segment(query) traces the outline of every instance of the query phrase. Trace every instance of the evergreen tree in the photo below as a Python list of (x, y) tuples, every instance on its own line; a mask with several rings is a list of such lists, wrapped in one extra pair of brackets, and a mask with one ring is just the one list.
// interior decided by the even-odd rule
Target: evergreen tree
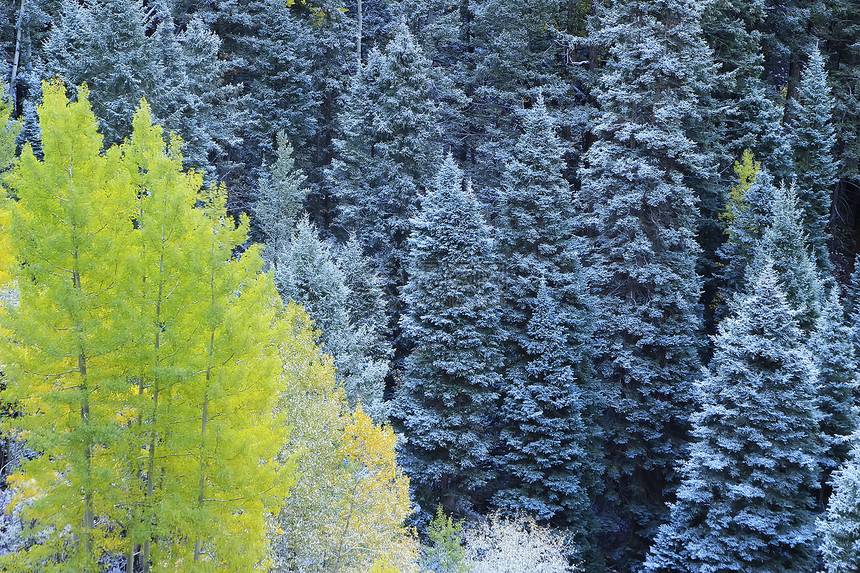
[(693, 415), (695, 443), (683, 470), (684, 480), (677, 493), (668, 524), (662, 527), (644, 565), (647, 572), (702, 573), (709, 571), (759, 573), (775, 571), (806, 572), (814, 569), (816, 555), (813, 490), (817, 487), (820, 445), (814, 400), (817, 373), (787, 299), (778, 283), (778, 275), (770, 261), (766, 259), (758, 273), (751, 276), (747, 294), (739, 298), (732, 316), (721, 322), (715, 342), (715, 355), (697, 391), (702, 410)]
[(570, 524), (577, 529), (578, 543), (587, 554), (590, 499), (597, 481), (596, 454), (600, 441), (595, 431), (596, 399), (591, 369), (593, 354), (591, 300), (581, 272), (576, 243), (571, 188), (562, 176), (564, 147), (541, 97), (534, 107), (522, 112), (523, 133), (517, 139), (502, 179), (497, 235), (501, 260), (506, 262), (502, 277), (501, 323), (505, 355), (504, 427), (498, 462), (504, 478), (493, 503), (510, 510), (522, 510), (538, 519)]
[(351, 295), (342, 272), (338, 267), (327, 245), (321, 242), (313, 226), (306, 217), (300, 220), (291, 241), (275, 254), (275, 282), (284, 299), (303, 305), (320, 332), (320, 341), (324, 350), (333, 357), (338, 375), (338, 382), (342, 384), (351, 406), (361, 401), (363, 409), (377, 421), (383, 421), (387, 414), (387, 406), (383, 403), (384, 379), (388, 372), (388, 362), (384, 359), (379, 359), (371, 355), (371, 339), (364, 329), (354, 327), (350, 320), (348, 300)]
[(827, 484), (831, 473), (847, 460), (850, 448), (848, 440), (858, 429), (855, 399), (857, 390), (856, 359), (852, 336), (852, 330), (845, 320), (838, 287), (832, 287), (819, 317), (809, 345), (819, 370), (818, 399), (817, 407), (822, 416), (819, 423), (826, 447), (822, 459), (822, 483)]
[(766, 259), (771, 261), (778, 275), (781, 287), (787, 298), (789, 304), (797, 313), (798, 325), (805, 334), (810, 334), (815, 327), (815, 322), (821, 313), (821, 304), (823, 296), (822, 286), (810, 255), (803, 231), (794, 188), (782, 186), (777, 189), (772, 208), (772, 224), (765, 231), (761, 241), (761, 248), (756, 250), (750, 267), (754, 268), (763, 264)]
[(612, 523), (606, 525), (617, 566), (626, 567), (629, 560), (638, 561), (664, 512), (664, 497), (675, 482), (673, 465), (684, 450), (692, 401), (692, 381), (700, 366), (698, 350), (702, 347), (700, 294), (701, 280), (696, 271), (699, 248), (696, 242), (698, 202), (692, 186), (704, 190), (714, 181), (705, 150), (699, 142), (710, 133), (701, 113), (711, 84), (712, 60), (700, 27), (701, 3), (685, 0), (670, 3), (608, 2), (598, 8), (590, 40), (605, 51), (608, 60), (594, 91), (600, 110), (594, 129), (599, 139), (585, 153), (579, 202), (582, 210), (580, 224), (588, 242), (584, 258), (601, 319), (595, 338), (604, 341), (601, 379), (608, 404), (605, 515)]
[(821, 538), (821, 549), (827, 573), (850, 573), (860, 569), (860, 449), (855, 445), (849, 459), (833, 476), (833, 491), (825, 516), (817, 522)]
[(832, 122), (833, 102), (822, 55), (816, 46), (812, 48), (796, 97), (792, 102), (793, 110), (793, 123), (791, 127), (791, 138), (794, 155), (798, 204), (802, 220), (803, 230), (812, 246), (814, 261), (819, 272), (828, 276), (832, 269), (827, 243), (826, 228), (830, 219), (831, 199), (838, 169), (832, 152), (836, 138)]
[(727, 201), (727, 205), (722, 217), (726, 224), (726, 240), (717, 251), (721, 267), (717, 273), (719, 305), (715, 313), (718, 319), (723, 318), (728, 312), (727, 306), (736, 294), (740, 293), (744, 290), (747, 268), (752, 262), (759, 243), (766, 230), (771, 226), (773, 205), (777, 192), (768, 170), (752, 160), (752, 154), (745, 154), (743, 162), (735, 164), (735, 170), (740, 180), (739, 184), (733, 187)]
[(234, 119), (226, 111), (225, 93), (220, 85), (224, 65), (217, 60), (219, 40), (198, 21), (189, 21), (183, 34), (176, 34), (169, 10), (161, 3), (150, 9), (144, 7), (142, 0), (99, 0), (89, 5), (63, 0), (62, 13), (56, 19), (44, 48), (47, 61), (43, 73), (51, 77), (59, 75), (72, 85), (87, 83), (94, 112), (100, 120), (101, 129), (108, 144), (120, 142), (130, 134), (133, 114), (141, 99), (147, 97), (157, 118), (165, 122), (167, 128), (180, 134), (185, 141), (184, 150), (188, 165), (206, 170), (211, 156), (217, 158), (222, 155), (215, 140), (231, 140), (230, 126)]
[(290, 239), (294, 231), (297, 217), (302, 210), (307, 191), (303, 186), (305, 179), (303, 173), (296, 168), (292, 155), (292, 148), (284, 131), (278, 133), (277, 159), (270, 169), (258, 182), (257, 197), (253, 207), (255, 221), (261, 232), (263, 240), (267, 245), (265, 256), (269, 262), (274, 262), (273, 257)]
[(786, 136), (782, 122), (784, 113), (781, 99), (774, 86), (768, 83), (764, 73), (765, 60), (762, 51), (762, 32), (767, 11), (765, 3), (760, 0), (718, 0), (710, 3), (704, 11), (702, 24), (707, 41), (714, 51), (714, 60), (721, 63), (721, 77), (714, 85), (714, 95), (717, 105), (723, 107), (721, 137), (728, 157), (737, 157), (747, 149), (764, 162), (770, 173), (780, 180), (791, 180), (793, 172), (790, 138)]
[(367, 62), (353, 80), (340, 117), (341, 137), (334, 142), (335, 156), (328, 174), (328, 184), (338, 198), (340, 211), (337, 224), (341, 229), (354, 232), (368, 254), (373, 256), (386, 281), (387, 294), (392, 299), (403, 284), (411, 217), (415, 215), (419, 195), (431, 179), (440, 159), (438, 115), (431, 93), (428, 61), (402, 22), (397, 26), (395, 36), (383, 51), (374, 48), (368, 55)]
[(498, 293), (491, 279), (496, 264), (490, 230), (470, 189), (463, 190), (462, 173), (450, 155), (442, 165), (432, 188), (423, 198), (421, 211), (412, 221), (414, 230), (410, 240), (409, 280), (404, 288), (403, 301), (407, 312), (402, 319), (404, 331), (415, 346), (406, 361), (403, 383), (397, 391), (395, 413), (407, 438), (403, 448), (403, 465), (412, 477), (418, 501), (429, 514), (440, 502), (450, 512), (461, 514), (486, 500), (486, 489), (492, 479), (491, 454), (495, 449), (497, 428), (495, 422), (500, 380), (497, 371), (502, 360), (498, 345)]

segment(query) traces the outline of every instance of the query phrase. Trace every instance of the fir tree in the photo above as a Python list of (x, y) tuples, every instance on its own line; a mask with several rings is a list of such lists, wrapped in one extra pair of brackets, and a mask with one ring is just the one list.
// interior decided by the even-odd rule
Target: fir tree
[(449, 512), (463, 513), (486, 499), (486, 489), (492, 477), (490, 457), (495, 448), (497, 428), (495, 422), (500, 380), (497, 373), (501, 360), (498, 344), (498, 293), (491, 280), (496, 265), (490, 231), (470, 190), (463, 190), (462, 173), (450, 156), (443, 163), (432, 188), (423, 199), (421, 211), (412, 221), (414, 229), (410, 241), (409, 281), (404, 288), (403, 298), (407, 312), (402, 319), (404, 331), (416, 345), (407, 359), (403, 383), (398, 390), (395, 410), (407, 439), (403, 447), (403, 463), (416, 485), (417, 498), (428, 514), (441, 502)]
[[(820, 315), (823, 295), (822, 286), (810, 255), (803, 231), (795, 193), (793, 187), (779, 186), (775, 195), (772, 210), (772, 224), (765, 231), (761, 241), (761, 248), (756, 250), (750, 268), (752, 269), (764, 263), (766, 259), (771, 261), (778, 275), (781, 287), (787, 298), (789, 304), (797, 313), (798, 325), (805, 334), (810, 334), (815, 326), (815, 322)], [(748, 268), (748, 272), (759, 272)]]
[(436, 106), (431, 96), (429, 63), (404, 23), (397, 25), (395, 36), (383, 51), (374, 48), (368, 55), (367, 62), (354, 78), (340, 118), (341, 137), (334, 142), (335, 157), (328, 175), (328, 184), (338, 198), (340, 213), (336, 224), (342, 229), (354, 232), (368, 254), (372, 254), (385, 279), (389, 297), (396, 297), (397, 289), (403, 285), (411, 217), (415, 215), (419, 195), (432, 177), (440, 159), (438, 120)]
[(825, 516), (817, 522), (821, 539), (821, 549), (827, 573), (852, 573), (860, 569), (860, 449), (855, 444), (850, 458), (833, 476), (833, 490)]
[(686, 445), (692, 399), (692, 381), (700, 366), (701, 331), (700, 280), (696, 270), (699, 247), (696, 242), (698, 202), (692, 188), (705, 189), (714, 181), (705, 150), (698, 141), (708, 138), (709, 130), (702, 114), (711, 82), (712, 60), (700, 27), (701, 3), (687, 0), (669, 3), (609, 2), (599, 7), (590, 40), (605, 50), (608, 60), (595, 92), (600, 111), (594, 129), (599, 139), (586, 152), (579, 195), (581, 232), (589, 239), (584, 258), (601, 319), (595, 338), (604, 341), (601, 378), (608, 405), (606, 481), (608, 487), (603, 508), (616, 541), (610, 541), (618, 551), (613, 557), (621, 567), (629, 559), (638, 561), (664, 512), (664, 497), (675, 482), (673, 466)]
[(819, 423), (825, 445), (821, 464), (823, 472), (822, 483), (827, 484), (831, 473), (848, 459), (849, 447), (848, 439), (858, 430), (858, 421), (855, 409), (855, 396), (857, 391), (856, 360), (852, 336), (852, 330), (845, 320), (838, 287), (833, 287), (818, 319), (809, 346), (815, 359), (819, 372), (818, 395), (818, 409), (822, 415)]
[(832, 270), (827, 243), (826, 228), (829, 222), (831, 199), (837, 173), (837, 164), (832, 153), (836, 138), (832, 122), (833, 102), (822, 55), (815, 46), (810, 52), (809, 60), (795, 98), (792, 102), (793, 109), (791, 131), (799, 209), (801, 213), (803, 230), (812, 246), (814, 261), (819, 272), (829, 274)]
[(747, 294), (739, 298), (732, 316), (720, 323), (713, 360), (697, 390), (702, 409), (693, 416), (695, 443), (683, 470), (684, 480), (677, 493), (677, 502), (672, 504), (669, 524), (662, 526), (645, 564), (645, 572), (700, 573), (711, 571), (762, 573), (773, 571), (804, 572), (813, 570), (816, 555), (813, 490), (817, 487), (820, 444), (815, 406), (816, 371), (791, 308), (778, 283), (778, 275), (768, 259), (751, 278)]
[(328, 246), (321, 242), (313, 225), (306, 217), (300, 220), (291, 241), (274, 255), (276, 261), (274, 273), (276, 285), (284, 299), (303, 305), (320, 332), (320, 341), (324, 350), (333, 357), (338, 375), (338, 382), (342, 384), (349, 402), (354, 406), (359, 400), (366, 412), (378, 421), (384, 421), (388, 407), (383, 403), (384, 379), (388, 372), (388, 361), (371, 356), (372, 339), (365, 330), (355, 328), (350, 319), (348, 300), (351, 295), (342, 272), (338, 267)]

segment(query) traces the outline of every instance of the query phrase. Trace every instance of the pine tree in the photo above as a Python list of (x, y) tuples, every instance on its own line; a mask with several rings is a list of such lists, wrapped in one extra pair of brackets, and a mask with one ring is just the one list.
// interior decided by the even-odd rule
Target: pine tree
[(644, 565), (647, 572), (700, 573), (711, 571), (761, 573), (773, 571), (804, 572), (813, 570), (816, 554), (813, 490), (817, 487), (820, 444), (815, 406), (816, 371), (791, 308), (779, 285), (777, 272), (767, 259), (756, 275), (751, 276), (747, 294), (738, 299), (733, 315), (720, 324), (713, 361), (697, 389), (701, 410), (693, 415), (695, 443), (683, 470), (684, 480), (678, 491), (668, 524), (662, 527)]
[(603, 392), (608, 401), (605, 516), (615, 522), (605, 527), (613, 533), (616, 565), (624, 567), (627, 559), (638, 561), (664, 512), (664, 497), (675, 482), (673, 466), (686, 445), (692, 399), (692, 381), (700, 366), (701, 331), (700, 278), (695, 270), (700, 247), (696, 244), (698, 200), (692, 188), (705, 189), (714, 182), (706, 151), (698, 141), (708, 138), (709, 129), (702, 115), (711, 81), (712, 61), (700, 27), (701, 3), (687, 0), (669, 3), (609, 2), (599, 7), (589, 41), (605, 50), (608, 60), (594, 93), (600, 110), (594, 129), (599, 139), (586, 152), (579, 195), (581, 232), (589, 239), (583, 260), (597, 300), (597, 315), (601, 317), (595, 338), (604, 341), (602, 367)]
[[(569, 524), (577, 531), (577, 542), (587, 554), (590, 502), (597, 480), (596, 454), (600, 441), (595, 431), (596, 400), (593, 376), (592, 304), (578, 259), (570, 185), (562, 178), (564, 148), (541, 97), (534, 107), (522, 113), (523, 132), (517, 140), (503, 176), (499, 209), (498, 236), (500, 259), (504, 260), (501, 325), (506, 359), (502, 441), (497, 463), (504, 478), (493, 503), (508, 510), (526, 512), (538, 519)], [(589, 562), (595, 556), (583, 555)]]
[(803, 230), (812, 246), (816, 266), (819, 272), (828, 276), (832, 269), (827, 243), (826, 228), (830, 219), (831, 198), (837, 174), (837, 164), (834, 158), (833, 149), (836, 140), (834, 128), (832, 124), (833, 102), (822, 55), (816, 46), (812, 48), (796, 97), (792, 102), (793, 110), (793, 123), (791, 127), (791, 139), (794, 155), (798, 204), (802, 219)]
[(486, 499), (486, 489), (492, 477), (490, 458), (496, 443), (495, 411), (501, 382), (497, 373), (501, 360), (498, 344), (498, 293), (491, 279), (496, 264), (490, 230), (470, 189), (463, 190), (462, 173), (450, 155), (442, 164), (432, 189), (423, 197), (421, 211), (412, 221), (414, 230), (410, 240), (409, 280), (404, 288), (403, 301), (407, 312), (402, 319), (404, 332), (415, 345), (407, 359), (402, 385), (398, 388), (394, 411), (407, 438), (403, 448), (403, 464), (416, 486), (416, 496), (424, 511), (430, 514), (440, 502), (447, 510), (461, 515)]
[(333, 356), (337, 369), (339, 382), (343, 385), (348, 399), (353, 406), (360, 400), (364, 409), (377, 421), (385, 421), (388, 407), (384, 404), (383, 396), (388, 368), (387, 360), (374, 357), (371, 352), (372, 339), (365, 330), (354, 327), (350, 320), (348, 301), (351, 294), (342, 271), (338, 267), (328, 246), (320, 241), (315, 228), (306, 217), (300, 220), (292, 239), (283, 250), (276, 254), (275, 279), (278, 289), (285, 300), (303, 305), (321, 333), (320, 341), (324, 350)]
[(758, 245), (766, 230), (771, 226), (773, 205), (777, 192), (769, 172), (766, 168), (753, 161), (751, 154), (745, 154), (742, 163), (735, 163), (735, 170), (740, 179), (739, 184), (732, 188), (722, 217), (726, 224), (726, 240), (717, 251), (721, 269), (717, 273), (718, 287), (718, 307), (715, 314), (719, 320), (728, 313), (727, 307), (734, 296), (744, 290), (747, 268), (752, 262)]
[(822, 484), (828, 484), (831, 473), (847, 460), (850, 448), (848, 440), (858, 429), (858, 421), (855, 409), (855, 395), (857, 391), (856, 360), (851, 328), (845, 320), (838, 287), (833, 287), (824, 305), (809, 344), (819, 371), (818, 394), (818, 409), (822, 416), (819, 423), (826, 447), (822, 459)]
[(860, 566), (860, 497), (860, 449), (855, 444), (850, 458), (833, 476), (833, 491), (825, 516), (819, 520), (818, 527), (821, 537), (821, 549), (827, 573), (850, 573), (858, 570)]
[[(797, 206), (797, 198), (792, 187), (782, 186), (776, 189), (772, 210), (772, 224), (765, 231), (761, 241), (761, 248), (756, 250), (750, 268), (754, 269), (767, 259), (771, 261), (779, 278), (781, 287), (787, 298), (789, 304), (797, 313), (798, 325), (804, 333), (810, 334), (815, 327), (815, 322), (820, 315), (823, 295), (821, 282), (814, 266), (803, 232), (800, 213)], [(758, 272), (750, 269), (746, 272)]]
[(339, 201), (338, 227), (355, 233), (367, 253), (372, 255), (385, 279), (389, 300), (393, 299), (403, 284), (411, 217), (415, 215), (419, 195), (431, 180), (440, 160), (440, 143), (436, 105), (431, 97), (430, 64), (404, 24), (399, 23), (393, 38), (383, 51), (374, 48), (368, 55), (367, 62), (354, 78), (340, 118), (341, 136), (334, 142), (335, 156), (327, 176), (328, 184)]

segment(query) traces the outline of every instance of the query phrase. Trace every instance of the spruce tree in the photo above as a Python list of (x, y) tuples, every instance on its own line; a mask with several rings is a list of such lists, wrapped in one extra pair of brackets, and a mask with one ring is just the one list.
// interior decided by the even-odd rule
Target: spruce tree
[(389, 300), (397, 296), (397, 289), (403, 285), (411, 218), (416, 212), (419, 194), (432, 179), (441, 157), (437, 109), (432, 97), (429, 72), (430, 64), (402, 21), (396, 28), (395, 36), (382, 51), (373, 48), (368, 55), (367, 62), (353, 80), (339, 120), (342, 135), (334, 142), (335, 156), (327, 176), (329, 186), (338, 199), (340, 209), (336, 225), (341, 229), (355, 233), (368, 255), (372, 255), (385, 279)]
[[(823, 295), (821, 282), (808, 248), (803, 231), (797, 200), (793, 187), (780, 186), (776, 191), (772, 209), (772, 224), (765, 231), (761, 241), (761, 248), (756, 250), (750, 265), (751, 269), (764, 263), (766, 259), (771, 261), (779, 277), (781, 287), (787, 298), (789, 304), (797, 313), (798, 325), (807, 336), (815, 329), (815, 322), (820, 315)], [(757, 272), (748, 268), (748, 272)]]
[(698, 388), (699, 411), (693, 415), (695, 443), (682, 472), (684, 476), (667, 525), (662, 526), (644, 565), (648, 573), (701, 573), (715, 571), (752, 573), (813, 571), (816, 553), (813, 491), (817, 486), (820, 443), (815, 405), (816, 370), (790, 306), (779, 285), (779, 276), (768, 258), (751, 278), (746, 295), (739, 297), (732, 316), (722, 321), (715, 339), (715, 355)]
[(745, 154), (743, 163), (735, 163), (735, 170), (741, 181), (731, 189), (722, 218), (726, 224), (726, 240), (717, 251), (720, 268), (717, 274), (718, 288), (718, 307), (715, 313), (719, 320), (728, 313), (727, 307), (736, 295), (744, 290), (747, 268), (752, 262), (759, 243), (766, 230), (771, 226), (773, 205), (777, 192), (768, 169), (753, 161), (751, 154)]
[(819, 272), (829, 274), (832, 270), (828, 248), (826, 230), (830, 217), (832, 195), (837, 173), (837, 164), (834, 158), (833, 150), (836, 139), (834, 128), (832, 124), (833, 102), (822, 55), (817, 47), (813, 47), (795, 98), (792, 102), (793, 110), (793, 122), (791, 126), (791, 140), (793, 149), (799, 209), (801, 213), (803, 230), (812, 246), (816, 266)]
[[(521, 112), (523, 128), (508, 159), (499, 200), (498, 237), (500, 257), (506, 263), (502, 273), (501, 327), (505, 357), (504, 427), (497, 461), (503, 478), (493, 503), (510, 511), (524, 511), (539, 519), (571, 524), (577, 531), (579, 544), (588, 545), (589, 499), (598, 480), (595, 456), (600, 442), (596, 431), (596, 395), (593, 380), (592, 302), (579, 264), (571, 188), (562, 176), (564, 147), (541, 97), (533, 108)], [(589, 566), (594, 555), (588, 554)]]
[(675, 482), (673, 466), (687, 443), (693, 379), (700, 366), (702, 309), (699, 304), (701, 281), (696, 270), (699, 247), (696, 243), (698, 200), (692, 186), (703, 190), (713, 183), (707, 152), (699, 141), (708, 138), (709, 130), (702, 114), (711, 84), (712, 60), (700, 27), (701, 3), (685, 0), (668, 3), (626, 2), (618, 0), (598, 6), (590, 40), (605, 51), (608, 60), (594, 92), (600, 110), (593, 128), (598, 139), (585, 154), (579, 196), (581, 233), (588, 239), (583, 259), (597, 300), (598, 329), (595, 337), (603, 342), (600, 375), (608, 405), (604, 515), (612, 522), (605, 526), (617, 566), (627, 567), (629, 560), (638, 561), (664, 512), (665, 497)]
[(403, 290), (403, 300), (407, 313), (402, 317), (403, 329), (415, 346), (407, 359), (402, 385), (398, 388), (394, 410), (407, 439), (403, 446), (403, 463), (415, 486), (417, 498), (423, 510), (430, 515), (440, 502), (448, 511), (460, 515), (485, 502), (493, 468), (490, 457), (497, 442), (496, 408), (499, 396), (501, 355), (498, 345), (498, 291), (492, 280), (496, 264), (490, 230), (470, 189), (463, 189), (463, 174), (449, 155), (442, 165), (432, 187), (423, 198), (420, 212), (412, 221), (414, 230), (410, 238), (409, 280)]
[(826, 514), (818, 521), (818, 527), (821, 538), (821, 550), (827, 573), (852, 573), (860, 569), (860, 448), (855, 444), (850, 458), (833, 476), (833, 493), (830, 498)]
[(818, 394), (818, 409), (822, 415), (819, 423), (825, 446), (822, 458), (822, 484), (828, 484), (831, 473), (847, 460), (850, 448), (849, 439), (858, 429), (858, 419), (855, 410), (857, 386), (856, 369), (856, 359), (851, 327), (845, 320), (838, 287), (833, 286), (825, 303), (809, 344), (819, 371)]
[(342, 271), (336, 264), (329, 247), (318, 238), (315, 228), (305, 216), (299, 221), (291, 240), (274, 255), (274, 271), (275, 283), (284, 299), (303, 305), (319, 330), (323, 350), (334, 358), (339, 383), (343, 385), (348, 400), (353, 407), (359, 400), (364, 410), (378, 421), (385, 421), (388, 407), (382, 402), (388, 366), (387, 359), (372, 356), (372, 339), (364, 329), (357, 328), (351, 323), (348, 302), (351, 294)]

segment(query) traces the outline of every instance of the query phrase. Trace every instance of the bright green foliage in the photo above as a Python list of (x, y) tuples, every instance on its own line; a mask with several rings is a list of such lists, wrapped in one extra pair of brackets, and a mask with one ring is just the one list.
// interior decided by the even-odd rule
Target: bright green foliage
[[(45, 159), (39, 162), (25, 145), (20, 161), (5, 180), (18, 201), (9, 203), (12, 217), (7, 239), (20, 265), (13, 269), (20, 294), (20, 305), (6, 308), (3, 325), (2, 350), (8, 380), (2, 400), (19, 404), (23, 416), (6, 421), (13, 436), (27, 440), (29, 447), (44, 454), (22, 464), (21, 471), (10, 479), (17, 488), (17, 501), (29, 500), (26, 515), (43, 542), (6, 561), (13, 570), (68, 571), (96, 571), (98, 557), (117, 548), (118, 535), (110, 496), (114, 462), (111, 453), (121, 435), (121, 405), (126, 390), (122, 348), (129, 340), (123, 319), (129, 308), (117, 295), (117, 286), (128, 272), (124, 236), (131, 228), (128, 205), (134, 194), (131, 189), (118, 183), (119, 149), (101, 155), (102, 140), (83, 88), (76, 103), (68, 104), (62, 84), (45, 85), (41, 112)], [(54, 564), (53, 557), (63, 555), (66, 561)]]
[(465, 561), (466, 554), (463, 544), (463, 522), (454, 522), (451, 516), (446, 516), (440, 504), (435, 516), (428, 526), (427, 533), (431, 545), (424, 548), (424, 553), (422, 561), (422, 566), (435, 573), (468, 573), (469, 569)]
[(280, 422), (272, 415), (276, 389), (279, 298), (270, 277), (258, 273), (263, 263), (256, 248), (235, 259), (232, 253), (247, 237), (247, 219), (237, 227), (225, 214), (223, 189), (200, 192), (202, 176), (183, 172), (178, 140), (172, 142), (166, 155), (164, 140), (145, 103), (135, 116), (133, 136), (127, 144), (101, 153), (102, 141), (82, 87), (78, 102), (69, 104), (62, 84), (45, 85), (41, 114), (45, 160), (39, 162), (27, 148), (7, 180), (13, 193), (11, 243), (20, 267), (16, 267), (21, 299), (4, 320), (4, 355), (10, 376), (3, 400), (19, 402), (23, 415), (9, 421), (12, 430), (43, 455), (25, 463), (13, 479), (37, 543), (24, 554), (12, 556), (13, 570), (96, 571), (96, 560), (104, 553), (126, 553), (130, 571), (136, 556), (144, 571), (250, 571), (261, 564), (267, 548), (264, 514), (289, 486), (289, 470), (275, 460), (282, 443)]
[(835, 130), (832, 124), (833, 102), (823, 58), (818, 48), (813, 47), (796, 96), (792, 101), (794, 122), (791, 127), (791, 140), (793, 149), (798, 203), (804, 232), (812, 246), (814, 261), (819, 272), (828, 273), (832, 271), (826, 240), (826, 230), (831, 214), (831, 198), (837, 174), (837, 164), (832, 153), (836, 140)]

